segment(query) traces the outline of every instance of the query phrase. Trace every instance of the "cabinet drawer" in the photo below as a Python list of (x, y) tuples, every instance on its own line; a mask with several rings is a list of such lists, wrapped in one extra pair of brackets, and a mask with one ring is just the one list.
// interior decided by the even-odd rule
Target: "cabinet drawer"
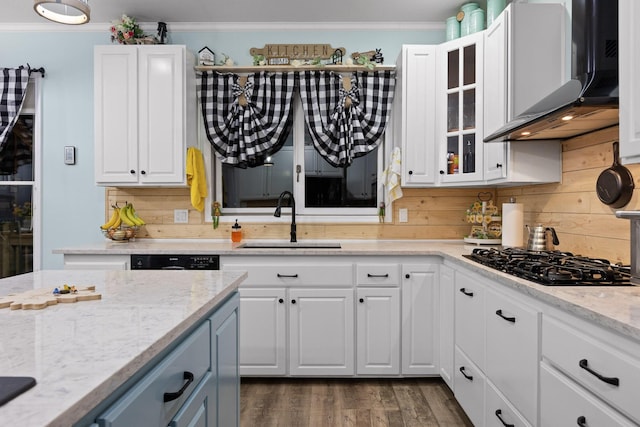
[(485, 417), (485, 427), (502, 427), (506, 426), (519, 427), (530, 427), (531, 425), (509, 402), (489, 380), (487, 380), (485, 391), (486, 400)]
[(251, 265), (241, 264), (224, 266), (223, 269), (230, 270), (244, 270), (248, 272), (248, 276), (241, 286), (318, 286), (353, 287), (353, 264), (328, 264), (320, 266), (316, 264), (312, 265), (308, 264), (292, 265), (255, 264)]
[[(542, 355), (551, 364), (574, 379), (590, 392), (598, 396), (636, 421), (640, 421), (640, 406), (637, 399), (640, 394), (640, 360), (618, 350), (604, 341), (596, 339), (586, 333), (573, 328), (549, 316), (543, 316)], [(617, 337), (611, 336), (612, 340)]]
[(399, 286), (400, 280), (400, 264), (358, 264), (356, 270), (357, 286)]
[[(109, 409), (98, 418), (100, 425), (105, 427), (134, 426), (167, 426), (176, 413), (188, 398), (210, 368), (211, 353), (210, 328), (209, 322), (206, 321), (130, 390), (124, 395)], [(177, 392), (186, 384), (185, 375), (186, 371), (193, 374), (193, 380), (184, 391), (180, 397), (167, 403), (163, 402), (164, 392)]]
[(584, 419), (583, 425), (590, 426), (619, 426), (630, 427), (638, 424), (633, 424), (610, 407), (577, 385), (571, 380), (542, 362), (540, 370), (540, 385), (541, 391), (540, 410), (540, 426), (572, 426), (579, 425), (578, 421)]
[(467, 358), (467, 357), (460, 349), (456, 347), (455, 352), (455, 367), (454, 374), (455, 396), (458, 402), (474, 425), (483, 427), (485, 406), (485, 377), (481, 370)]
[(537, 385), (539, 358), (539, 312), (533, 308), (512, 298), (488, 289), (485, 294), (486, 317), (486, 364), (485, 373), (501, 392), (532, 425), (536, 425), (537, 403)]
[(455, 281), (455, 344), (463, 350), (469, 357), (480, 369), (484, 369), (485, 351), (485, 317), (484, 310), (485, 286), (472, 278), (460, 272), (456, 272)]

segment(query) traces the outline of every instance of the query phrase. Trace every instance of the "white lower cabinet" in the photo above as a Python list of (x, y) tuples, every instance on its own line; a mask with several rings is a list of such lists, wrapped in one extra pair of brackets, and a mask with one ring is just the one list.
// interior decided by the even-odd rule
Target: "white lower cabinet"
[(489, 380), (485, 385), (485, 396), (486, 402), (484, 427), (503, 427), (507, 426), (518, 427), (530, 427), (531, 425), (500, 392)]
[(629, 427), (638, 425), (621, 415), (599, 399), (572, 381), (567, 377), (543, 361), (540, 368), (541, 409), (540, 414), (540, 426), (584, 426)]
[(490, 380), (514, 406), (518, 409), (531, 425), (536, 425), (537, 412), (539, 347), (539, 333), (540, 311), (533, 308), (521, 302), (514, 297), (505, 293), (506, 289), (488, 289), (485, 296), (486, 326), (486, 354), (485, 373)]
[(455, 368), (454, 373), (455, 397), (475, 427), (480, 427), (484, 425), (484, 415), (485, 407), (484, 392), (486, 379), (482, 370), (475, 365), (457, 346), (455, 349)]
[(341, 376), (354, 374), (354, 312), (353, 289), (302, 289), (296, 288), (289, 290), (289, 318), (290, 335), (289, 352), (290, 374), (300, 376)]
[(356, 375), (398, 375), (400, 371), (400, 288), (394, 288), (382, 287), (380, 288), (357, 288), (356, 293), (356, 330), (357, 352)]
[(411, 264), (406, 263), (402, 265), (402, 375), (439, 375), (438, 362), (437, 340), (438, 316), (438, 264), (423, 263)]
[(451, 267), (444, 265), (440, 265), (439, 290), (439, 340), (438, 344), (439, 352), (439, 365), (440, 375), (447, 385), (453, 390), (454, 388), (453, 376), (454, 364), (454, 320), (455, 298), (455, 271)]
[(242, 318), (240, 325), (240, 375), (274, 375), (278, 376), (285, 375), (287, 371), (286, 306), (286, 288), (240, 288), (240, 303)]
[(64, 254), (64, 270), (130, 270), (130, 255), (125, 255), (82, 254)]

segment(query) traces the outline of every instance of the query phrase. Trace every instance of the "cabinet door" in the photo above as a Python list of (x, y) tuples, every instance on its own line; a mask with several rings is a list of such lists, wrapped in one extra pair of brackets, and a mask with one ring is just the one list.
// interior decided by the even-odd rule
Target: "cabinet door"
[(481, 181), (483, 177), (483, 107), (483, 61), (484, 49), (483, 32), (468, 36), (439, 45), (441, 59), (443, 66), (441, 72), (445, 74), (439, 80), (440, 123), (437, 139), (439, 150), (437, 154), (440, 174), (442, 182), (458, 182)]
[(238, 316), (239, 296), (236, 294), (211, 317), (211, 368), (216, 377), (216, 387), (214, 396), (217, 406), (215, 416), (210, 418), (213, 426), (239, 426), (240, 400), (240, 391), (239, 362), (238, 358), (239, 352), (238, 326), (239, 322)]
[(164, 45), (143, 47), (138, 50), (139, 58), (139, 177), (140, 183), (184, 183), (185, 171), (184, 152), (186, 152), (184, 107), (185, 79), (185, 49), (181, 46)]
[(640, 163), (640, 83), (637, 78), (640, 72), (640, 44), (636, 42), (640, 37), (640, 30), (637, 25), (640, 15), (640, 6), (636, 0), (619, 0), (619, 56), (620, 118), (620, 154), (623, 164)]
[(454, 309), (455, 287), (454, 277), (455, 273), (453, 269), (447, 266), (440, 266), (439, 299), (439, 357), (440, 375), (450, 388), (454, 389), (453, 379), (454, 359)]
[(480, 427), (484, 426), (485, 412), (485, 386), (486, 378), (481, 370), (461, 352), (459, 348), (455, 348), (455, 368), (454, 373), (455, 395), (456, 399), (474, 425)]
[(399, 101), (401, 122), (400, 130), (403, 149), (402, 154), (402, 186), (423, 186), (428, 183), (432, 185), (436, 182), (435, 161), (436, 89), (436, 46), (422, 45), (408, 45), (403, 47), (400, 68), (400, 97)]
[[(508, 21), (510, 17), (510, 9), (505, 9), (494, 21), (491, 27), (484, 34), (484, 50), (485, 54), (484, 67), (484, 129), (483, 137), (496, 131), (506, 123), (508, 116), (508, 108), (509, 104), (507, 95), (508, 75)], [(489, 181), (506, 177), (506, 150), (507, 144), (503, 142), (496, 142), (484, 145), (485, 153), (485, 179)]]
[(356, 332), (357, 340), (357, 362), (356, 371), (358, 375), (365, 374), (382, 374), (398, 375), (400, 371), (400, 288), (357, 288), (357, 302), (356, 306), (357, 324)]
[(256, 289), (240, 288), (240, 302), (242, 317), (240, 325), (240, 375), (286, 375), (286, 315), (285, 306), (286, 293), (284, 288), (276, 288)]
[(304, 289), (296, 288), (289, 291), (290, 335), (290, 374), (311, 376), (320, 375), (346, 375), (350, 376), (354, 374), (354, 312), (353, 289)]
[(434, 264), (403, 264), (402, 269), (403, 278), (402, 287), (402, 374), (438, 374), (437, 327), (438, 316), (437, 303), (438, 266)]
[(484, 369), (485, 353), (485, 326), (484, 303), (485, 286), (469, 275), (456, 270), (455, 281), (455, 341), (456, 347), (460, 348), (480, 369)]
[(523, 416), (533, 425), (537, 425), (537, 387), (539, 352), (539, 331), (540, 315), (538, 311), (507, 296), (488, 289), (485, 297), (486, 305), (486, 375)]
[(95, 179), (97, 183), (121, 182), (126, 183), (135, 183), (139, 179), (136, 173), (138, 162), (138, 83), (137, 46), (96, 46), (94, 52), (94, 121)]

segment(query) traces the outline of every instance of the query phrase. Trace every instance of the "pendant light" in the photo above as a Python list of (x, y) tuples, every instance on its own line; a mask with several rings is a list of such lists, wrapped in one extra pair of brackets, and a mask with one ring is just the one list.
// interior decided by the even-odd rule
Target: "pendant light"
[(76, 25), (87, 23), (90, 19), (90, 9), (88, 5), (88, 0), (34, 0), (34, 10), (43, 17), (52, 21), (65, 24)]

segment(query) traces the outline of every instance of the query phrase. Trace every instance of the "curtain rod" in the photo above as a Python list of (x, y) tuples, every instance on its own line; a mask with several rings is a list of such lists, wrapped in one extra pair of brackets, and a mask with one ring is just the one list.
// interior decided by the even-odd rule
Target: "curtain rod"
[(196, 66), (194, 67), (196, 71), (217, 71), (223, 73), (227, 72), (244, 73), (250, 73), (264, 71), (272, 71), (276, 72), (281, 71), (292, 71), (321, 70), (341, 72), (368, 71), (379, 71), (394, 70), (396, 69), (395, 65), (389, 66), (384, 66), (380, 65), (370, 69), (364, 66), (354, 65), (323, 65), (325, 66), (307, 65), (296, 66), (288, 65), (267, 65), (263, 66)]
[[(43, 78), (45, 77), (45, 71), (44, 67), (36, 68), (32, 68), (28, 62), (27, 65), (27, 66), (29, 74), (31, 75), (31, 73), (36, 72), (37, 72), (41, 73)], [(24, 68), (24, 66), (20, 66), (19, 68)]]

